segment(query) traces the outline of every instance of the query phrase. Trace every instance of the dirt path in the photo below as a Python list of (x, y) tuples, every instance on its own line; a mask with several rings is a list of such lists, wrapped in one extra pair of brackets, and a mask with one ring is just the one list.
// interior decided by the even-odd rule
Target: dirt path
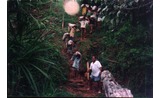
[[(65, 46), (63, 43), (63, 48), (61, 52), (63, 56), (64, 55), (66, 57), (69, 64), (69, 68), (68, 81), (64, 86), (63, 84), (64, 89), (65, 89), (69, 92), (76, 95), (78, 97), (101, 97), (103, 96), (104, 98), (104, 94), (103, 92), (100, 94), (98, 94), (97, 87), (96, 83), (93, 83), (93, 90), (88, 90), (89, 86), (87, 80), (84, 76), (80, 76), (80, 75), (76, 77), (74, 77), (74, 70), (72, 69), (70, 61), (71, 55), (67, 54), (66, 51)], [(78, 46), (78, 44), (76, 48), (80, 47)]]

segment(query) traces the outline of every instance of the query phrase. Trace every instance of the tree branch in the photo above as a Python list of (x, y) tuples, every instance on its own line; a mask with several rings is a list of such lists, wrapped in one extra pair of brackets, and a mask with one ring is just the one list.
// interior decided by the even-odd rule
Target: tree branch
[(147, 6), (154, 3), (153, 2), (153, 1), (150, 2), (145, 4), (137, 7), (129, 8), (122, 8), (125, 10), (132, 10), (139, 9), (143, 7)]
[(120, 63), (116, 61), (115, 60), (107, 59), (106, 59), (108, 61), (115, 63)]

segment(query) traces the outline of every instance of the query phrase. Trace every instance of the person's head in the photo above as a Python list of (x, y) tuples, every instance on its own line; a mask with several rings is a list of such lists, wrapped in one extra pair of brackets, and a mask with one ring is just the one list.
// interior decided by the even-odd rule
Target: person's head
[(94, 54), (92, 57), (92, 62), (95, 62), (96, 60), (96, 56)]

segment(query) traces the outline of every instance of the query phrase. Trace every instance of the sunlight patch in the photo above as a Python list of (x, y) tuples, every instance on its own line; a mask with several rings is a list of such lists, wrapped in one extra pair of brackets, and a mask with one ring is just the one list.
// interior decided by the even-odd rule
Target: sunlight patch
[(63, 4), (65, 5), (63, 6), (66, 13), (70, 15), (75, 15), (79, 12), (79, 8), (80, 8), (78, 3), (75, 1), (67, 1)]

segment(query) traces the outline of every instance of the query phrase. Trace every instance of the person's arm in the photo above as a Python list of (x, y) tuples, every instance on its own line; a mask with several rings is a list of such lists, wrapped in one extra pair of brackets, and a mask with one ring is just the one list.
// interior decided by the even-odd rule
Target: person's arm
[(88, 60), (86, 64), (87, 66), (87, 72), (89, 72), (90, 68), (89, 69), (89, 64)]
[(102, 66), (100, 62), (98, 60), (99, 65), (98, 63), (100, 71), (99, 75), (100, 74), (101, 75), (102, 70)]
[(71, 58), (72, 59), (69, 59), (73, 61), (75, 57), (75, 53), (74, 53)]
[(100, 76), (102, 72), (102, 67), (98, 68), (100, 69)]
[(86, 72), (90, 72), (92, 68), (90, 67), (92, 67), (90, 63), (90, 65), (89, 70)]

